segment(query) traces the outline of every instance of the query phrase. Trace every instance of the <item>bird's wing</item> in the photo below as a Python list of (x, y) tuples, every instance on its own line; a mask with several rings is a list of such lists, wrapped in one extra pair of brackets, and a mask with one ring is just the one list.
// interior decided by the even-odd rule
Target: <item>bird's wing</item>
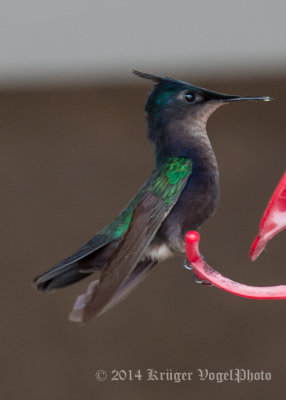
[(192, 164), (190, 159), (174, 157), (167, 160), (161, 167), (155, 170), (145, 185), (139, 201), (133, 211), (130, 224), (126, 233), (123, 237), (113, 255), (102, 271), (100, 278), (99, 284), (95, 286), (93, 292), (82, 313), (82, 319), (85, 323), (93, 316), (99, 314), (108, 304), (120, 288), (127, 280), (136, 267), (139, 261), (143, 258), (147, 248), (165, 219), (178, 199), (192, 171)]
[[(131, 219), (134, 208), (139, 200), (139, 196), (137, 194), (131, 201), (123, 211), (108, 225), (99, 232), (75, 253), (61, 261), (50, 269), (34, 279), (34, 285), (40, 289), (43, 285), (64, 274), (70, 270), (74, 271), (72, 268), (74, 264), (92, 254), (110, 243), (120, 240), (127, 230)], [(91, 272), (83, 269), (79, 272), (83, 273), (78, 275), (84, 277), (86, 273)]]

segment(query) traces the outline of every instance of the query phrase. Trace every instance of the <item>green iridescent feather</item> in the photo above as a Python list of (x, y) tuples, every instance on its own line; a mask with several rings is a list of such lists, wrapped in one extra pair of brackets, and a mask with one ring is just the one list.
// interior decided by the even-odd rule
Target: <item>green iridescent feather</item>
[(161, 112), (165, 107), (173, 101), (174, 97), (176, 98), (177, 94), (179, 93), (177, 87), (173, 87), (171, 84), (169, 88), (166, 87), (166, 90), (159, 95), (155, 97), (154, 106), (154, 110), (155, 114), (157, 114)]
[(118, 239), (126, 232), (129, 226), (135, 206), (137, 205), (141, 198), (143, 193), (148, 191), (163, 199), (167, 207), (171, 206), (173, 202), (177, 197), (177, 195), (182, 189), (185, 184), (186, 179), (190, 176), (192, 169), (192, 164), (190, 158), (170, 157), (161, 168), (153, 173), (150, 178), (141, 189), (137, 195), (119, 215), (115, 220), (101, 231), (101, 234), (111, 236), (113, 240)]
[(190, 176), (192, 169), (191, 160), (189, 159), (177, 157), (171, 157), (167, 161), (159, 171), (154, 181), (152, 192), (158, 197), (162, 197), (168, 206), (171, 205), (178, 192), (180, 192), (185, 182), (186, 177)]

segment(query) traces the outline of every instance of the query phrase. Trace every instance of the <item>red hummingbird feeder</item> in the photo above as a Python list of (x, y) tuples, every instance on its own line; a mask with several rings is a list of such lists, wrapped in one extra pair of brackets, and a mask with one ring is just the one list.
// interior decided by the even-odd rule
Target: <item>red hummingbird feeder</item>
[[(194, 231), (190, 231), (186, 236), (186, 256), (188, 261), (192, 267), (194, 273), (199, 280), (203, 281), (207, 281), (213, 285), (221, 289), (236, 295), (243, 297), (255, 299), (286, 299), (286, 285), (271, 286), (265, 287), (249, 286), (229, 279), (218, 272), (205, 262), (205, 260), (200, 256), (199, 247), (200, 236), (198, 232)], [(268, 204), (261, 221), (258, 234), (253, 243), (250, 252), (250, 259), (253, 261), (258, 257), (265, 247), (268, 241), (281, 231), (286, 228), (286, 171), (274, 192)]]

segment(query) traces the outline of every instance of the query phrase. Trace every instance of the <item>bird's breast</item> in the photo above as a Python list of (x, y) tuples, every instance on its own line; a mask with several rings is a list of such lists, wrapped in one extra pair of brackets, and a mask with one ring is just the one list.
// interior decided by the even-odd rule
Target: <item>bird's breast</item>
[(219, 197), (219, 181), (217, 171), (213, 171), (210, 173), (203, 173), (191, 175), (177, 202), (164, 222), (156, 235), (155, 241), (159, 244), (163, 241), (171, 251), (184, 253), (185, 249), (185, 235), (190, 230), (197, 230), (215, 211), (218, 205)]

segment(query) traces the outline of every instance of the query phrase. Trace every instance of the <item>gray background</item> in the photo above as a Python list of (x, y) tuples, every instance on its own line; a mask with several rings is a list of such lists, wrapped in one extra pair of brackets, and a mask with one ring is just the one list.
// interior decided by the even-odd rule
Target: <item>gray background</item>
[(215, 75), (230, 76), (237, 74), (257, 74), (261, 75), (284, 71), (286, 62), (285, 42), (286, 30), (285, 20), (286, 4), (284, 0), (218, 0), (214, 1), (208, 0), (199, 1), (189, 0), (108, 0), (104, 1), (94, 0), (24, 0), (0, 0), (0, 85), (60, 84), (62, 82), (74, 83), (87, 82), (91, 80), (106, 82), (127, 81), (130, 77), (127, 71), (132, 68), (145, 70), (151, 68), (153, 72), (174, 74), (179, 71), (186, 74), (192, 73), (194, 77)]
[[(285, 231), (277, 236), (254, 265), (248, 259), (249, 247), (257, 231), (260, 217), (273, 190), (285, 169), (285, 58), (283, 28), (281, 21), (284, 2), (242, 2), (241, 10), (235, 2), (219, 2), (216, 7), (207, 2), (176, 2), (177, 7), (168, 2), (155, 2), (153, 7), (146, 2), (105, 2), (111, 11), (95, 21), (105, 26), (105, 32), (93, 21), (95, 3), (100, 10), (100, 2), (70, 2), (46, 3), (27, 1), (25, 8), (21, 2), (0, 2), (6, 37), (1, 36), (0, 91), (1, 268), (0, 296), (1, 314), (0, 350), (1, 376), (0, 391), (4, 399), (83, 399), (108, 398), (140, 399), (207, 398), (236, 399), (244, 398), (264, 399), (284, 393), (286, 344), (285, 301), (256, 301), (239, 298), (216, 289), (194, 285), (191, 273), (182, 267), (182, 258), (178, 257), (160, 264), (137, 290), (120, 305), (82, 329), (66, 320), (76, 296), (86, 289), (87, 280), (50, 296), (37, 293), (30, 285), (32, 278), (74, 251), (114, 217), (130, 199), (148, 176), (153, 167), (152, 149), (146, 138), (144, 103), (151, 84), (130, 76), (128, 70), (134, 68), (174, 76), (218, 91), (246, 95), (269, 95), (276, 99), (271, 103), (249, 103), (228, 105), (216, 112), (209, 122), (208, 131), (218, 159), (221, 178), (221, 200), (218, 212), (201, 230), (201, 249), (210, 264), (229, 277), (244, 283), (258, 285), (281, 284), (285, 282)], [(147, 368), (194, 372), (193, 381), (188, 383), (110, 382), (112, 369), (140, 369), (144, 373)], [(197, 368), (206, 368), (215, 372), (238, 368), (272, 372), (272, 381), (248, 384), (199, 382)], [(106, 33), (114, 20), (121, 24), (126, 35)], [(94, 376), (99, 368), (107, 370), (108, 380), (98, 383)], [(90, 55), (92, 60), (89, 65), (79, 53)], [(99, 29), (100, 38), (87, 28)], [(126, 3), (126, 8), (118, 10), (116, 4)], [(162, 30), (169, 35), (164, 43)], [(198, 16), (202, 16), (203, 27), (198, 23)], [(183, 8), (183, 12), (180, 20), (177, 14)], [(173, 22), (171, 33), (168, 18)], [(97, 62), (99, 55), (105, 63)], [(74, 17), (69, 19), (72, 8)]]

